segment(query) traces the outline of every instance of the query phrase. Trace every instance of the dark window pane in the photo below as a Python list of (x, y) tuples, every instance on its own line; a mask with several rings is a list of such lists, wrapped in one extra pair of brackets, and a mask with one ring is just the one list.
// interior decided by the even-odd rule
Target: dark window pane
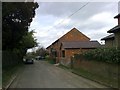
[(62, 53), (62, 57), (65, 57), (65, 51), (63, 49)]

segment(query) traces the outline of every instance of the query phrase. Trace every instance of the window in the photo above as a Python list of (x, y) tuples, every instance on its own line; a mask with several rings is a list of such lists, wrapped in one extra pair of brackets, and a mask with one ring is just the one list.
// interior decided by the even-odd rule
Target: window
[(65, 50), (63, 50), (62, 53), (62, 57), (65, 57)]

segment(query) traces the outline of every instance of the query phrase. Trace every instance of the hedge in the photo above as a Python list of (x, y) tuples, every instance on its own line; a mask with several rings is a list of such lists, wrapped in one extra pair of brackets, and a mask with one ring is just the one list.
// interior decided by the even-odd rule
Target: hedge
[(84, 58), (88, 60), (95, 60), (104, 62), (109, 63), (111, 63), (120, 64), (120, 49), (112, 48), (100, 48), (92, 50), (82, 53), (83, 54), (77, 54), (73, 56), (76, 58)]

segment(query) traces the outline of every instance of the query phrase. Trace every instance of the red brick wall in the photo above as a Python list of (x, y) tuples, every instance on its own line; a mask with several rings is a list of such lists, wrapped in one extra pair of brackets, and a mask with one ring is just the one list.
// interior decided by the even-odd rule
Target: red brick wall
[[(64, 59), (64, 65), (68, 66), (68, 63), (69, 65), (71, 61), (71, 57), (75, 56), (73, 55), (75, 54), (79, 54), (85, 52), (89, 50), (92, 50), (90, 49), (65, 49), (65, 58), (61, 57), (61, 59)], [(65, 63), (66, 63), (66, 64), (65, 65)]]
[(63, 41), (89, 41), (90, 39), (86, 36), (77, 30), (76, 29), (72, 29), (71, 31), (66, 34), (62, 37), (60, 39), (61, 43)]

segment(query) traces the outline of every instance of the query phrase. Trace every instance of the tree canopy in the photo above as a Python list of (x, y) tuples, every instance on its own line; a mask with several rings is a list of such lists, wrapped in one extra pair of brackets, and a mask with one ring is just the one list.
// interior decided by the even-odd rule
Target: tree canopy
[(18, 48), (19, 44), (19, 43), (24, 36), (25, 38), (28, 34), (28, 29), (30, 25), (30, 24), (32, 21), (32, 19), (35, 15), (35, 9), (38, 8), (38, 4), (33, 2), (3, 2), (2, 5), (3, 5), (2, 8), (2, 32), (3, 38), (2, 36), (3, 42), (2, 41), (3, 45), (3, 50), (10, 49), (12, 50), (14, 48)]
[(38, 3), (32, 2), (3, 2), (2, 5), (2, 50), (5, 51), (13, 51), (17, 53), (15, 54), (19, 54), (22, 58), (24, 56), (27, 50), (28, 49), (33, 47), (37, 45), (36, 39), (33, 37), (33, 33), (35, 32), (31, 31), (29, 32), (28, 30), (30, 26), (30, 22), (31, 23), (33, 18), (35, 15), (35, 9), (39, 7)]

